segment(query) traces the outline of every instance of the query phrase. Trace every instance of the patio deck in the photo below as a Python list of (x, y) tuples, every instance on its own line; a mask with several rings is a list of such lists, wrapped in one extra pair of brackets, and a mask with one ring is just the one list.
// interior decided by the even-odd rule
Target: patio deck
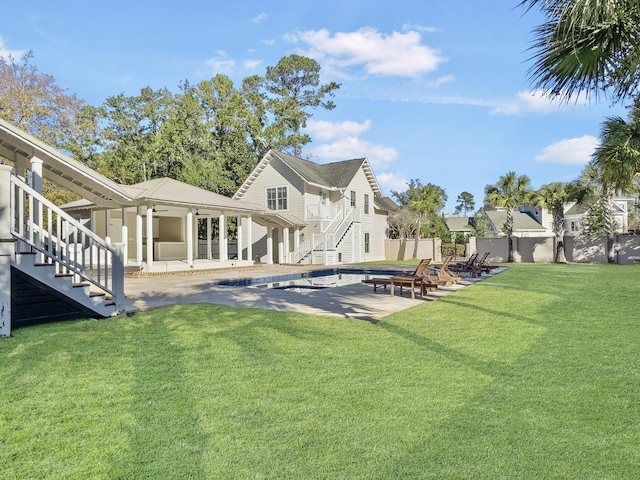
[[(327, 315), (376, 321), (390, 314), (449, 294), (471, 284), (498, 273), (504, 269), (498, 269), (491, 274), (476, 278), (469, 277), (450, 287), (439, 287), (436, 291), (412, 300), (408, 291), (402, 296), (391, 297), (389, 290), (380, 288), (375, 293), (371, 285), (360, 283), (333, 288), (297, 291), (277, 289), (216, 285), (222, 280), (271, 277), (327, 269), (327, 266), (256, 265), (251, 267), (236, 267), (206, 271), (184, 272), (164, 275), (132, 276), (125, 278), (125, 291), (127, 299), (127, 312), (144, 311), (177, 304), (213, 304), (237, 307)], [(388, 270), (390, 274), (403, 268), (398, 266), (361, 266), (347, 265), (343, 268), (368, 270)]]

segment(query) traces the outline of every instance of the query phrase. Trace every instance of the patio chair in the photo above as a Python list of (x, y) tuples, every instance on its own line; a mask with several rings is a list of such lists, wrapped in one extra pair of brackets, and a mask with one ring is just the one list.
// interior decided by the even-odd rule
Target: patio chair
[[(411, 286), (412, 298), (415, 298), (415, 292), (414, 290), (416, 286), (420, 286), (420, 296), (422, 296), (427, 288), (432, 291), (436, 289), (438, 284), (433, 284), (425, 275), (432, 259), (428, 258), (426, 259), (422, 259), (416, 268), (412, 273), (401, 274), (396, 274), (389, 278), (374, 278), (362, 280), (363, 283), (374, 285), (374, 292), (376, 292), (378, 285), (383, 285), (386, 291), (387, 285), (400, 286), (400, 293), (402, 296), (403, 287), (406, 285)], [(391, 296), (395, 295), (392, 287), (391, 292)]]
[(489, 257), (490, 252), (486, 251), (483, 255), (477, 262), (478, 267), (483, 271), (489, 273), (493, 270), (500, 267), (497, 265), (493, 265), (488, 263), (487, 261), (488, 255)]
[(456, 283), (464, 277), (456, 275), (449, 270), (449, 267), (454, 257), (452, 256), (447, 256), (439, 267), (430, 267), (430, 271), (425, 274), (426, 278), (433, 284), (445, 286), (450, 286)]
[(457, 273), (469, 273), (472, 277), (476, 277), (482, 275), (482, 269), (477, 265), (479, 253), (474, 253), (476, 254), (472, 254), (466, 262), (459, 262), (455, 264), (450, 265), (450, 270)]

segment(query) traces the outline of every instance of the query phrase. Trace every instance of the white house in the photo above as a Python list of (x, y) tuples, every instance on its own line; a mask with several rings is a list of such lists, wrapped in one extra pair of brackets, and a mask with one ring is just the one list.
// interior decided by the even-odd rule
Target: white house
[(264, 157), (234, 195), (234, 199), (261, 205), (271, 213), (269, 224), (265, 226), (257, 225), (253, 228), (253, 253), (258, 261), (269, 263), (297, 263), (336, 264), (385, 259), (384, 241), (388, 236), (387, 218), (389, 207), (384, 201), (378, 183), (367, 159), (362, 158), (323, 164), (318, 164), (271, 149)]

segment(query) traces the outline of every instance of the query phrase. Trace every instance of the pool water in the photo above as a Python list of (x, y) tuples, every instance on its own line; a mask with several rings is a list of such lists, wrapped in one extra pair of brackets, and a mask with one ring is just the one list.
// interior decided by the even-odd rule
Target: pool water
[(330, 288), (354, 284), (373, 277), (389, 277), (395, 273), (388, 270), (359, 270), (337, 269), (328, 269), (309, 272), (271, 277), (259, 278), (250, 278), (220, 281), (216, 285), (235, 286), (247, 286), (253, 288), (284, 289), (298, 290), (321, 289)]

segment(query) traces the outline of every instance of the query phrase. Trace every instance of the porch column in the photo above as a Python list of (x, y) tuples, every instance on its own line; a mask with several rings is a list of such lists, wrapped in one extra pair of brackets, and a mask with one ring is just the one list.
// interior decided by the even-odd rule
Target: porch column
[(42, 179), (43, 161), (36, 157), (32, 157), (30, 163), (31, 161), (32, 183), (32, 188), (41, 195), (42, 192)]
[(228, 258), (227, 249), (227, 230), (226, 217), (224, 213), (221, 213), (219, 217), (219, 244), (220, 260), (225, 262)]
[(11, 260), (14, 254), (15, 244), (14, 239), (11, 234), (11, 214), (10, 210), (11, 196), (11, 189), (10, 185), (11, 173), (11, 167), (7, 165), (0, 165), (0, 337), (9, 337), (11, 332)]
[(300, 229), (299, 227), (295, 227), (294, 232), (294, 247), (293, 245), (294, 251), (296, 251), (299, 249), (300, 245)]
[(281, 257), (281, 263), (291, 263), (290, 260), (290, 247), (289, 232), (289, 228), (284, 226), (283, 231), (283, 245), (284, 253), (285, 253), (284, 257)]
[[(42, 194), (42, 179), (43, 161), (35, 156), (30, 159), (31, 167), (32, 187), (37, 193)], [(41, 207), (40, 202), (34, 200), (34, 215), (33, 219), (35, 224), (39, 226), (40, 222), (40, 215)], [(39, 239), (44, 240), (40, 236), (42, 233), (41, 229), (40, 231)]]
[(193, 260), (193, 237), (194, 239), (193, 230), (193, 210), (189, 207), (187, 214), (186, 236), (187, 246), (187, 262), (190, 268), (193, 268), (194, 265)]
[(121, 210), (122, 219), (121, 234), (121, 241), (123, 244), (123, 253), (124, 251), (123, 262), (124, 266), (126, 266), (128, 262), (128, 228), (126, 224), (126, 209), (124, 206)]
[(267, 229), (267, 236), (266, 240), (267, 244), (267, 264), (273, 264), (273, 236), (272, 227), (268, 226)]
[(253, 262), (252, 245), (252, 218), (250, 215), (246, 217), (247, 225), (247, 260), (251, 262)]
[(243, 260), (242, 246), (243, 244), (243, 232), (242, 219), (239, 215), (236, 220), (237, 226), (237, 259), (238, 261)]
[(284, 263), (284, 242), (283, 237), (284, 237), (282, 228), (278, 228), (278, 263), (281, 263), (280, 264)]
[(212, 259), (212, 245), (211, 241), (212, 227), (212, 218), (207, 216), (206, 221), (206, 226), (207, 248), (207, 259), (210, 260)]
[(142, 265), (143, 259), (143, 226), (142, 207), (136, 207), (136, 262), (139, 267), (143, 266)]
[(153, 265), (153, 210), (152, 206), (147, 206), (147, 230), (146, 234), (147, 238), (147, 246), (146, 250), (147, 262), (147, 269), (150, 270)]

